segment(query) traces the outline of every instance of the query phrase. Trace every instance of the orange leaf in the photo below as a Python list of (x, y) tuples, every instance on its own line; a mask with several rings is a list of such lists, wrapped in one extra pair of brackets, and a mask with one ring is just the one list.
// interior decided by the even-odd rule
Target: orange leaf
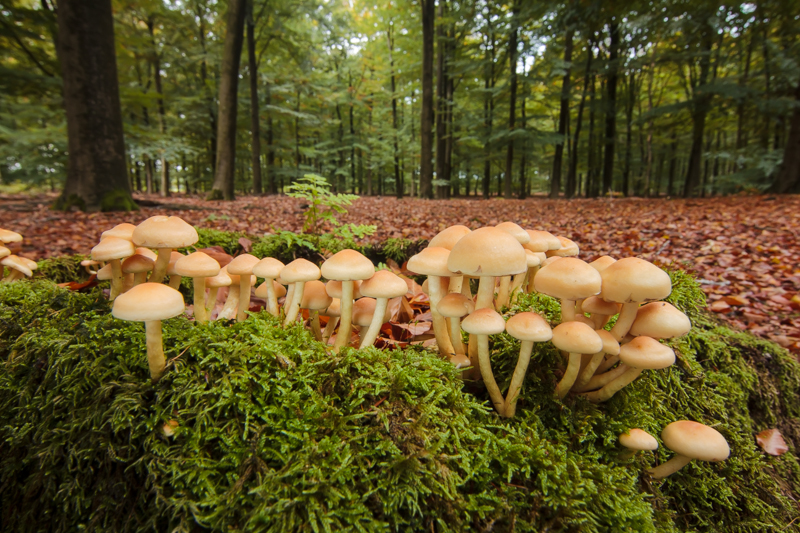
[(778, 429), (767, 429), (757, 434), (756, 439), (759, 446), (768, 454), (776, 456), (780, 456), (788, 451), (788, 447)]

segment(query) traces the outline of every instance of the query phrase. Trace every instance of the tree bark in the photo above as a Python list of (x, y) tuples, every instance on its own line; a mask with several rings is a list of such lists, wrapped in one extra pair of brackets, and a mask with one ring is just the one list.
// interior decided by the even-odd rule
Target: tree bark
[[(446, 63), (445, 59), (446, 51), (444, 20), (444, 5), (447, 0), (439, 0), (438, 9), (439, 26), (436, 30), (436, 47), (437, 51), (436, 66), (436, 102), (435, 125), (436, 148), (435, 159), (435, 180), (446, 180), (445, 173), (446, 129), (446, 88), (447, 84)], [(438, 184), (435, 188), (435, 196), (439, 199), (445, 199), (444, 187)]]
[(556, 144), (551, 180), (550, 195), (551, 198), (558, 198), (561, 187), (561, 179), (563, 156), (564, 145), (567, 141), (567, 133), (569, 118), (570, 71), (572, 70), (568, 64), (572, 61), (573, 41), (574, 29), (570, 28), (567, 31), (565, 40), (564, 61), (567, 65), (562, 84), (558, 134), (562, 136), (562, 141)]
[(703, 145), (706, 119), (711, 103), (712, 94), (706, 91), (704, 86), (707, 82), (710, 69), (713, 30), (708, 23), (703, 23), (702, 30), (700, 52), (700, 73), (697, 83), (693, 88), (692, 123), (692, 144), (683, 193), (684, 197), (696, 196), (699, 192), (701, 178)]
[(489, 35), (486, 53), (487, 65), (485, 82), (484, 113), (486, 129), (486, 140), (484, 146), (484, 162), (483, 197), (487, 200), (490, 196), (491, 172), (491, 138), (492, 132), (494, 104), (493, 91), (495, 85), (494, 74), (495, 52), (495, 37), (491, 20), (492, 15), (491, 8), (492, 4), (489, 2), (489, 15), (487, 19), (488, 31)]
[(635, 71), (631, 71), (627, 81), (627, 100), (625, 104), (626, 124), (625, 154), (623, 168), (623, 173), (622, 194), (627, 197), (631, 195), (630, 186), (631, 163), (632, 155), (632, 130), (633, 114), (635, 99), (636, 84)]
[(67, 210), (74, 206), (86, 211), (125, 211), (138, 209), (131, 196), (130, 185), (127, 178), (126, 160), (115, 53), (114, 25), (110, 0), (104, 0), (89, 3), (76, 0), (59, 0), (57, 17), (58, 29), (56, 48), (62, 71), (64, 105), (67, 122), (68, 148), (67, 177), (63, 192), (54, 204), (54, 209)]
[(421, 148), (420, 177), (419, 190), (421, 198), (432, 198), (433, 162), (433, 155), (432, 151), (433, 143), (432, 131), (434, 118), (433, 113), (433, 73), (435, 0), (421, 0), (422, 16), (422, 32), (423, 36), (422, 51), (422, 72), (421, 76), (422, 94), (420, 133)]
[(778, 193), (796, 193), (800, 192), (800, 82), (795, 91), (795, 96), (796, 104), (791, 118), (789, 134), (785, 146), (783, 160), (778, 172), (773, 190)]
[(235, 181), (234, 177), (236, 149), (237, 92), (238, 86), (240, 59), (244, 38), (245, 4), (246, 0), (231, 0), (228, 5), (228, 9), (226, 25), (227, 29), (225, 40), (222, 60), (219, 93), (218, 127), (217, 132), (217, 163), (215, 171), (215, 177), (212, 189), (208, 196), (209, 200), (231, 200), (235, 198), (234, 189)]
[(596, 137), (595, 130), (595, 74), (592, 74), (590, 82), (590, 102), (589, 125), (589, 131), (587, 164), (586, 197), (597, 197), (599, 188), (598, 184), (599, 178), (599, 174), (596, 167), (595, 150), (595, 141)]
[(618, 54), (620, 42), (620, 31), (618, 22), (610, 22), (610, 38), (609, 61), (606, 88), (605, 124), (606, 128), (604, 141), (605, 151), (602, 180), (602, 194), (610, 193), (613, 183), (614, 156), (616, 129), (616, 94), (618, 75)]
[[(391, 99), (393, 132), (394, 130), (393, 141), (393, 149), (394, 171), (396, 194), (397, 199), (403, 199), (403, 185), (402, 176), (400, 172), (398, 131), (398, 117), (396, 91), (396, 80), (394, 68), (393, 50), (394, 46), (393, 24), (390, 24), (387, 34), (389, 51), (390, 67)], [(352, 105), (351, 107), (351, 129), (352, 127)]]
[(519, 10), (515, 2), (513, 9), (512, 20), (512, 28), (508, 46), (509, 64), (509, 84), (510, 88), (509, 101), (509, 138), (506, 157), (506, 162), (504, 180), (504, 199), (511, 199), (513, 196), (512, 183), (513, 185), (513, 150), (514, 146), (513, 133), (515, 124), (517, 81), (516, 63), (517, 43), (519, 16)]
[(579, 150), (579, 145), (583, 114), (588, 91), (591, 68), (593, 57), (594, 37), (588, 41), (587, 60), (585, 69), (582, 93), (577, 114), (573, 145), (567, 177), (565, 192), (567, 198), (571, 198), (575, 196), (577, 187), (577, 170)]
[(251, 161), (253, 177), (253, 195), (262, 195), (262, 183), (261, 166), (259, 104), (257, 83), (258, 79), (258, 69), (255, 50), (255, 22), (253, 16), (253, 0), (249, 0), (247, 7), (247, 36), (248, 64), (250, 91), (251, 114)]
[[(154, 74), (155, 89), (158, 99), (157, 106), (159, 117), (159, 131), (164, 139), (166, 137), (166, 123), (164, 99), (162, 84), (160, 73), (161, 61), (161, 56), (158, 51), (154, 31), (154, 17), (152, 14), (147, 21), (147, 25), (152, 47), (152, 59)], [(161, 178), (159, 192), (162, 197), (168, 197), (170, 194), (169, 169), (169, 165), (163, 150), (160, 157), (161, 167)]]

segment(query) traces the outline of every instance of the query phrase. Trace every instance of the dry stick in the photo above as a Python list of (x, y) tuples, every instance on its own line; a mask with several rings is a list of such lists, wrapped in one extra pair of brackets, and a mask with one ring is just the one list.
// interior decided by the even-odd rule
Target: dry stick
[(479, 334), (477, 337), (479, 363), (484, 383), (496, 410), (501, 416), (505, 416), (505, 401), (492, 373), (489, 349), (489, 336), (485, 334)]
[(298, 281), (293, 284), (294, 289), (293, 294), (292, 301), (287, 311), (283, 325), (286, 327), (296, 320), (298, 315), (305, 285), (305, 281)]
[(158, 381), (162, 374), (166, 365), (166, 361), (163, 349), (161, 320), (155, 320), (153, 321), (145, 321), (146, 335), (146, 347), (149, 367), (152, 381)]
[(510, 418), (514, 416), (517, 402), (530, 360), (534, 343), (531, 341), (522, 340), (521, 343), (519, 358), (513, 374), (506, 398), (503, 416)]
[(388, 305), (388, 298), (376, 298), (376, 305), (369, 328), (363, 337), (359, 349), (363, 348), (367, 346), (371, 346), (375, 341), (380, 331), (380, 328), (383, 323), (383, 318), (386, 312)]
[(208, 313), (206, 312), (205, 301), (205, 277), (197, 277), (193, 279), (194, 304), (193, 305), (195, 321), (197, 323), (204, 323), (208, 321)]
[(354, 282), (351, 280), (342, 281), (341, 309), (340, 318), (340, 325), (334, 345), (334, 349), (338, 350), (349, 344), (352, 324), (352, 314), (353, 302)]
[(172, 249), (170, 248), (157, 248), (157, 258), (150, 278), (150, 282), (155, 283), (161, 283), (163, 280), (170, 261)]

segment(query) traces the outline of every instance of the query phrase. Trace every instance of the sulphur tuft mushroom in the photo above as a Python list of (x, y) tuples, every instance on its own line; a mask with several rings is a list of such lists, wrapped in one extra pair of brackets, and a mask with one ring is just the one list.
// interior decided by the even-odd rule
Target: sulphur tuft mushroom
[(132, 242), (128, 240), (115, 237), (109, 237), (104, 239), (91, 250), (92, 260), (109, 262), (112, 267), (111, 289), (109, 300), (113, 301), (122, 291), (122, 287), (123, 275), (120, 260), (127, 257), (134, 255), (134, 246)]
[(342, 281), (341, 310), (340, 325), (334, 346), (337, 350), (345, 346), (349, 343), (352, 325), (353, 291), (355, 280), (365, 280), (371, 278), (375, 273), (375, 268), (371, 261), (362, 254), (354, 250), (346, 249), (335, 254), (324, 262), (321, 267), (321, 275), (328, 280)]
[(135, 245), (159, 250), (158, 255), (150, 281), (154, 283), (161, 283), (166, 273), (171, 257), (171, 252), (176, 249), (189, 246), (196, 243), (199, 238), (197, 232), (194, 228), (179, 217), (158, 215), (149, 218), (138, 225), (132, 235), (132, 240)]
[(652, 451), (658, 449), (658, 443), (654, 436), (641, 429), (637, 428), (633, 428), (618, 436), (618, 442), (627, 449), (618, 455), (618, 460), (625, 460), (631, 459), (638, 451)]
[(443, 296), (443, 286), (442, 279), (455, 275), (448, 268), (448, 259), (451, 252), (445, 248), (435, 247), (428, 247), (410, 258), (406, 267), (412, 272), (427, 276), (427, 285), (430, 302), (430, 309), (434, 333), (439, 351), (442, 356), (448, 358), (455, 353), (452, 343), (448, 334), (445, 318), (441, 315), (438, 309), (439, 302)]
[[(321, 281), (315, 279), (305, 283), (300, 308), (308, 310), (311, 327), (316, 340), (322, 341), (322, 333), (319, 318), (319, 312), (328, 308), (332, 302), (332, 298), (326, 292), (325, 284)], [(267, 283), (275, 283), (271, 280), (267, 280)]]
[(505, 330), (505, 322), (500, 314), (491, 308), (482, 308), (475, 311), (462, 320), (462, 328), (468, 333), (475, 335), (478, 347), (478, 357), (482, 378), (495, 409), (503, 417), (505, 412), (505, 400), (497, 384), (492, 372), (489, 348), (489, 335), (501, 333)]
[(254, 266), (252, 271), (255, 276), (266, 279), (267, 283), (263, 284), (265, 288), (266, 292), (267, 311), (274, 316), (279, 316), (280, 312), (277, 301), (279, 297), (274, 290), (274, 286), (272, 282), (280, 276), (280, 272), (286, 265), (277, 259), (271, 257), (267, 257), (262, 259)]
[(568, 353), (568, 364), (564, 374), (555, 391), (559, 399), (563, 399), (572, 387), (578, 376), (580, 369), (583, 354), (595, 354), (601, 351), (603, 347), (603, 341), (594, 329), (580, 322), (565, 322), (555, 327), (552, 332), (552, 342), (559, 349)]
[(684, 420), (671, 423), (662, 430), (661, 437), (665, 447), (675, 452), (676, 456), (664, 463), (647, 471), (654, 479), (661, 479), (675, 473), (693, 460), (717, 462), (726, 460), (730, 454), (730, 448), (725, 438), (716, 430), (698, 422)]
[(572, 257), (564, 257), (541, 268), (535, 276), (534, 283), (537, 292), (559, 299), (561, 303), (562, 323), (576, 320), (576, 302), (597, 294), (601, 291), (601, 275), (582, 260)]
[(182, 256), (175, 263), (174, 268), (176, 275), (190, 277), (193, 279), (193, 310), (196, 323), (203, 323), (208, 321), (208, 314), (206, 311), (206, 278), (212, 278), (216, 276), (220, 273), (221, 268), (218, 262), (203, 252), (195, 252), (186, 256)]
[(369, 328), (362, 338), (360, 348), (372, 345), (377, 338), (380, 328), (383, 323), (383, 318), (386, 313), (389, 299), (400, 297), (406, 294), (408, 290), (408, 286), (404, 280), (392, 272), (387, 270), (381, 270), (376, 272), (374, 276), (361, 284), (361, 292), (364, 296), (371, 297), (376, 299), (376, 308), (372, 321), (369, 325)]
[(514, 315), (506, 322), (506, 331), (513, 337), (521, 341), (520, 352), (505, 401), (504, 416), (510, 418), (514, 416), (517, 402), (530, 360), (534, 342), (545, 342), (552, 339), (553, 333), (547, 321), (538, 314), (530, 312), (522, 312)]
[(299, 258), (286, 265), (280, 272), (280, 278), (284, 281), (293, 285), (292, 299), (287, 310), (285, 319), (283, 325), (287, 326), (294, 322), (297, 318), (303, 297), (304, 287), (306, 283), (320, 278), (320, 269), (316, 265), (305, 259)]
[(230, 276), (239, 276), (239, 282), (240, 286), (239, 293), (239, 298), (236, 317), (237, 323), (246, 319), (246, 312), (249, 308), (251, 291), (253, 268), (260, 260), (256, 257), (250, 254), (243, 254), (234, 258), (227, 266), (227, 271)]

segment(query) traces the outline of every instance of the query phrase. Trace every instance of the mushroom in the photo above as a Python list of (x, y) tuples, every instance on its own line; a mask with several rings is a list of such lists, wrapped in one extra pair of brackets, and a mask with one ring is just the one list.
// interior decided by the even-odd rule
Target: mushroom
[(629, 460), (639, 451), (649, 450), (652, 451), (658, 449), (658, 442), (654, 437), (642, 429), (633, 428), (618, 436), (619, 444), (628, 449), (618, 455), (618, 460)]
[[(471, 313), (475, 310), (475, 305), (473, 301), (460, 293), (449, 293), (440, 299), (436, 307), (437, 311), (444, 317), (450, 319), (450, 335), (455, 354), (467, 354), (467, 347), (464, 345), (461, 332), (461, 317), (465, 316)], [(477, 358), (470, 364), (474, 367), (478, 366)]]
[(668, 274), (651, 263), (635, 257), (627, 257), (612, 263), (600, 273), (602, 280), (602, 289), (599, 296), (605, 300), (623, 304), (616, 323), (611, 330), (611, 334), (620, 342), (628, 332), (636, 316), (640, 304), (646, 301), (664, 299), (671, 293), (671, 281)]
[(132, 274), (134, 278), (133, 281), (133, 286), (134, 286), (147, 282), (147, 274), (153, 270), (154, 265), (154, 261), (144, 255), (134, 254), (123, 261), (121, 265), (123, 274)]
[(374, 320), (378, 320), (381, 324), (383, 321), (384, 315), (377, 315), (377, 303), (376, 299), (368, 297), (362, 297), (354, 302), (352, 316), (352, 323), (360, 335), (363, 328), (368, 327)]
[(600, 329), (604, 327), (610, 318), (612, 316), (618, 313), (621, 307), (618, 303), (608, 302), (596, 295), (584, 299), (581, 306), (581, 311), (590, 313), (593, 324), (595, 329)]
[(10, 271), (9, 275), (1, 281), (5, 282), (11, 282), (23, 278), (23, 276), (30, 277), (32, 276), (32, 271), (29, 265), (22, 258), (12, 254), (5, 257), (0, 261), (0, 265), (8, 267)]
[(730, 448), (725, 438), (717, 430), (697, 422), (684, 420), (671, 423), (662, 430), (661, 437), (665, 446), (676, 453), (675, 457), (664, 463), (647, 471), (654, 479), (661, 479), (676, 472), (693, 460), (717, 462), (726, 460), (730, 454)]
[(370, 260), (355, 250), (345, 249), (335, 254), (324, 262), (321, 267), (321, 274), (325, 279), (330, 280), (342, 281), (341, 314), (339, 331), (333, 349), (339, 349), (349, 343), (352, 322), (353, 288), (354, 280), (365, 280), (371, 278), (375, 272), (374, 266)]
[(581, 370), (578, 377), (573, 385), (572, 389), (579, 392), (583, 392), (584, 388), (593, 377), (598, 367), (603, 361), (606, 354), (613, 356), (618, 356), (620, 352), (620, 345), (609, 332), (601, 329), (595, 330), (601, 339), (603, 345), (600, 351), (592, 355), (588, 363)]
[(169, 278), (169, 286), (177, 290), (179, 289), (182, 280), (182, 276), (175, 271), (175, 265), (177, 261), (181, 258), (185, 256), (179, 252), (173, 250), (170, 255), (170, 259), (167, 267), (166, 274)]
[[(530, 242), (530, 236), (522, 227), (512, 222), (503, 222), (494, 227), (505, 231), (514, 237), (523, 246)], [(498, 311), (503, 307), (508, 305), (511, 291), (511, 276), (501, 276), (496, 305)], [(518, 284), (521, 284), (521, 279), (526, 275), (527, 271), (514, 275), (515, 280), (518, 280)], [(536, 263), (538, 266), (538, 259)]]
[(205, 292), (206, 284), (206, 278), (213, 278), (220, 274), (221, 268), (218, 262), (203, 252), (194, 252), (177, 260), (174, 266), (175, 275), (190, 277), (193, 279), (193, 311), (196, 324), (208, 321), (208, 313), (206, 310), (206, 296)]
[(267, 282), (261, 286), (266, 287), (267, 294), (265, 299), (267, 303), (267, 311), (274, 316), (279, 316), (280, 310), (277, 302), (278, 296), (274, 290), (274, 285), (272, 282), (279, 277), (281, 269), (286, 265), (280, 261), (271, 257), (267, 257), (260, 260), (253, 268), (253, 274), (261, 278), (265, 278)]
[(270, 285), (272, 288), (271, 293), (275, 299), (275, 303), (277, 310), (277, 299), (285, 296), (287, 292), (285, 287), (273, 279), (268, 279), (254, 290), (256, 297), (261, 298), (268, 302), (270, 298)]
[[(539, 253), (533, 252), (526, 248), (525, 250), (527, 261), (528, 270), (525, 272), (514, 276), (510, 287), (511, 299), (511, 303), (515, 302), (518, 295), (523, 286), (529, 279), (533, 279), (541, 264), (542, 260)], [(532, 271), (534, 275), (530, 275)]]
[(133, 232), (132, 238), (134, 245), (157, 249), (159, 254), (149, 281), (153, 283), (161, 283), (166, 273), (171, 257), (172, 250), (189, 246), (196, 243), (199, 239), (196, 229), (178, 217), (157, 215), (149, 218), (139, 224)]
[(462, 320), (462, 328), (468, 333), (476, 335), (478, 358), (482, 378), (495, 409), (500, 415), (504, 415), (505, 401), (492, 373), (489, 346), (489, 335), (501, 333), (505, 330), (505, 322), (500, 314), (491, 308), (482, 308), (475, 311)]
[(0, 243), (6, 244), (20, 242), (23, 240), (23, 236), (18, 233), (8, 230), (4, 229), (0, 229)]
[(280, 271), (280, 277), (286, 282), (294, 285), (292, 300), (289, 305), (283, 325), (287, 326), (296, 320), (301, 304), (303, 297), (304, 285), (308, 282), (319, 279), (321, 274), (319, 267), (305, 259), (300, 258), (291, 262)]
[(439, 351), (442, 356), (448, 358), (454, 353), (454, 348), (450, 340), (445, 319), (438, 310), (438, 304), (442, 297), (442, 279), (454, 275), (448, 268), (448, 259), (451, 252), (445, 248), (433, 247), (428, 247), (408, 260), (406, 268), (415, 273), (428, 276), (428, 290), (433, 329)]
[(573, 241), (564, 237), (558, 236), (557, 238), (561, 244), (560, 248), (546, 252), (547, 257), (573, 257), (579, 255), (579, 246)]
[(540, 315), (530, 312), (521, 312), (511, 317), (506, 323), (506, 331), (513, 337), (521, 341), (519, 356), (505, 400), (504, 416), (510, 418), (514, 416), (517, 402), (530, 360), (534, 342), (545, 342), (552, 339), (553, 333), (548, 323)]
[(637, 336), (643, 335), (658, 339), (665, 339), (683, 336), (691, 330), (691, 322), (685, 314), (667, 302), (653, 302), (642, 306), (638, 309), (636, 317), (630, 329), (630, 333)]
[[(453, 246), (463, 237), (472, 231), (467, 227), (462, 225), (453, 225), (441, 231), (428, 242), (428, 247), (437, 247), (452, 250)], [(448, 292), (461, 292), (464, 278), (461, 276), (454, 275), (449, 278), (449, 283)]]
[(559, 349), (569, 353), (568, 364), (564, 374), (555, 391), (559, 399), (563, 399), (572, 387), (578, 376), (581, 364), (582, 354), (594, 354), (602, 350), (603, 346), (602, 339), (591, 327), (579, 322), (565, 322), (555, 327), (552, 332), (552, 342)]
[(625, 386), (632, 382), (646, 369), (662, 369), (672, 365), (675, 361), (674, 351), (668, 347), (649, 337), (641, 336), (635, 338), (630, 342), (621, 346), (619, 356), (622, 363), (628, 367), (624, 373), (604, 386), (599, 390), (585, 394), (586, 398), (595, 403), (606, 401)]
[(602, 272), (609, 266), (617, 260), (607, 255), (604, 255), (593, 261), (588, 264), (598, 271), (598, 272)]
[(115, 299), (111, 314), (116, 318), (129, 321), (145, 322), (147, 354), (151, 377), (152, 381), (158, 381), (162, 374), (166, 365), (163, 349), (161, 321), (182, 314), (184, 310), (184, 300), (180, 292), (165, 285), (154, 283), (142, 283)]
[(121, 238), (127, 240), (132, 241), (133, 232), (135, 231), (136, 226), (132, 224), (128, 223), (122, 223), (115, 226), (111, 229), (104, 231), (101, 235), (100, 239), (101, 241), (106, 238), (111, 237)]
[(246, 312), (249, 308), (251, 289), (251, 279), (253, 267), (261, 260), (250, 254), (243, 254), (234, 258), (227, 266), (227, 271), (230, 276), (239, 276), (239, 300), (236, 317), (237, 322), (245, 321), (246, 316)]
[(584, 299), (597, 294), (601, 291), (601, 275), (582, 260), (572, 257), (564, 257), (541, 268), (536, 275), (534, 282), (536, 291), (561, 300), (562, 322), (574, 321), (576, 317), (575, 309), (577, 300)]
[[(317, 341), (322, 341), (322, 333), (319, 320), (319, 311), (326, 309), (332, 302), (332, 298), (327, 294), (324, 283), (318, 280), (311, 280), (305, 283), (300, 308), (309, 310), (311, 328)], [(267, 280), (267, 283), (275, 283), (271, 280)]]
[(387, 270), (376, 271), (373, 277), (363, 282), (360, 289), (364, 296), (371, 297), (376, 299), (376, 308), (372, 321), (369, 325), (369, 328), (363, 337), (359, 347), (362, 348), (374, 344), (383, 323), (383, 318), (386, 313), (389, 299), (404, 296), (408, 291), (408, 286), (404, 280), (392, 272)]
[(134, 247), (131, 241), (115, 237), (108, 237), (102, 241), (92, 249), (91, 255), (93, 260), (110, 262), (112, 267), (111, 290), (108, 300), (113, 301), (122, 290), (122, 273), (120, 259), (134, 255)]
[[(206, 299), (206, 316), (210, 319), (213, 310), (216, 304), (218, 291), (220, 287), (230, 287), (233, 281), (231, 276), (227, 272), (227, 266), (223, 266), (217, 275), (205, 278), (205, 286), (209, 288), (209, 293)], [(236, 289), (238, 293), (238, 279), (237, 281)], [(237, 301), (237, 308), (238, 306), (238, 299)]]
[[(332, 298), (332, 302), (324, 311), (320, 312), (320, 315), (328, 317), (328, 321), (322, 335), (322, 342), (327, 344), (335, 329), (339, 322), (341, 311), (341, 302), (339, 298)], [(327, 291), (327, 285), (326, 287), (326, 293)]]
[[(468, 357), (464, 354), (456, 354), (449, 358), (450, 364), (453, 364), (456, 369), (465, 369), (469, 368), (473, 366), (473, 364)], [(466, 372), (462, 372), (461, 375), (462, 379), (466, 379)]]

